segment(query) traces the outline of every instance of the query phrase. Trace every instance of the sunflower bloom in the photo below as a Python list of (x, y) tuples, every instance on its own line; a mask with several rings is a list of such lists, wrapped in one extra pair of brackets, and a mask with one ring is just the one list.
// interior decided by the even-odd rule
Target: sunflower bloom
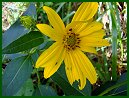
[(65, 27), (64, 23), (63, 22), (57, 13), (52, 9), (46, 6), (43, 7), (43, 9), (46, 13), (48, 17), (49, 21), (52, 26), (52, 27), (46, 24), (37, 24), (37, 27), (41, 32), (56, 42), (40, 55), (36, 63), (36, 68), (40, 67), (44, 68), (44, 78), (48, 78), (54, 74), (58, 69), (64, 60), (66, 73), (69, 82), (72, 85), (74, 81), (78, 81), (79, 85), (78, 85), (80, 90), (81, 90), (85, 87), (87, 78), (90, 82), (92, 84), (96, 83), (97, 77), (95, 69), (90, 61), (87, 57), (83, 52), (88, 52), (97, 54), (97, 52), (95, 49), (95, 47), (109, 46), (109, 42), (105, 39), (102, 38), (105, 34), (104, 30), (102, 29), (103, 25), (99, 22), (93, 21), (93, 17), (96, 13), (98, 8), (98, 3), (94, 2), (87, 2), (82, 3), (73, 17), (73, 18), (70, 24), (69, 24)]

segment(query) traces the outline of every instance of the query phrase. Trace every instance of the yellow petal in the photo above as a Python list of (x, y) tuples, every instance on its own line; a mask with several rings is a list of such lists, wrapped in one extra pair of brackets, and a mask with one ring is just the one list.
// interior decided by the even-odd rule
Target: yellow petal
[[(61, 64), (64, 59), (66, 52), (64, 49), (64, 48), (61, 49), (61, 53), (58, 53), (56, 56), (55, 54), (55, 58), (58, 57), (58, 60), (57, 58), (55, 64), (51, 63), (51, 64), (45, 67), (44, 72), (44, 78), (48, 78), (52, 75), (57, 71)], [(59, 56), (57, 55), (59, 54)], [(50, 60), (49, 62), (51, 62)]]
[[(86, 83), (86, 80), (85, 69), (81, 62), (81, 60), (80, 62), (77, 54), (78, 51), (75, 50), (75, 51), (71, 53), (71, 59), (73, 59), (74, 65), (76, 67), (78, 75), (79, 75), (79, 78), (80, 82), (79, 80), (79, 85), (78, 85), (80, 90), (81, 90), (85, 87)], [(80, 51), (80, 50), (79, 49), (79, 51)]]
[(71, 86), (75, 80), (75, 77), (73, 76), (75, 76), (73, 72), (73, 68), (71, 64), (70, 59), (68, 54), (66, 54), (66, 56), (64, 60), (65, 65), (65, 69), (68, 80), (70, 82)]
[(43, 8), (47, 14), (49, 21), (53, 27), (56, 32), (62, 35), (64, 35), (65, 31), (65, 27), (63, 22), (58, 14), (52, 9), (46, 6), (43, 7)]
[(92, 22), (93, 18), (89, 19), (91, 20), (86, 21), (86, 22), (81, 24), (78, 26), (77, 27), (75, 34), (76, 33), (80, 33), (82, 31)]
[(106, 35), (105, 30), (101, 29), (101, 30), (94, 32), (86, 36), (87, 37), (98, 38), (102, 38)]
[(72, 28), (72, 32), (74, 30), (76, 32), (78, 28), (79, 30), (79, 26), (84, 24), (88, 24), (87, 23), (86, 21), (74, 21), (72, 22), (66, 26), (67, 33), (69, 30), (70, 29)]
[[(72, 75), (74, 79), (73, 80), (77, 80), (79, 82), (79, 85), (78, 86), (79, 86), (79, 89), (81, 89), (82, 90), (85, 87), (86, 84), (86, 76), (84, 76), (84, 74), (83, 74), (82, 70), (80, 70), (80, 64), (78, 64), (77, 60), (75, 58), (74, 52), (72, 51), (68, 53), (68, 56), (67, 56), (68, 58), (67, 58), (69, 60), (69, 65), (67, 65), (67, 63), (65, 63), (66, 64), (66, 66), (71, 66), (71, 69), (70, 70), (72, 71)], [(69, 69), (66, 69), (66, 73)], [(68, 78), (71, 76), (67, 75)], [(69, 72), (70, 73), (70, 72)], [(68, 80), (69, 80), (69, 79)]]
[(84, 78), (80, 80), (80, 84), (78, 85), (80, 90), (82, 90), (86, 85), (86, 77), (82, 77)]
[(83, 21), (74, 21), (72, 22), (66, 26), (66, 31), (69, 32), (69, 28), (70, 30), (71, 28), (74, 33), (78, 33), (80, 30), (85, 29), (85, 28), (88, 23), (89, 22)]
[(81, 46), (80, 44), (80, 49), (85, 52), (88, 52), (98, 54), (95, 48), (94, 47), (84, 46), (85, 45)]
[[(61, 46), (60, 45), (60, 44), (56, 42), (52, 45), (40, 55), (36, 63), (36, 67), (35, 65), (36, 68), (43, 67), (44, 67), (48, 64), (44, 64), (53, 58), (56, 54)], [(53, 62), (54, 62), (54, 61), (53, 60)]]
[(94, 21), (95, 22), (93, 22), (89, 24), (88, 25), (85, 29), (80, 32), (79, 31), (80, 37), (83, 37), (90, 34), (100, 30), (102, 29), (103, 25), (102, 23)]
[(85, 2), (81, 4), (74, 16), (72, 20), (73, 21), (86, 21), (92, 18), (93, 18), (93, 17), (97, 11), (98, 9), (98, 3), (96, 2)]
[(85, 46), (96, 47), (109, 46), (110, 45), (108, 41), (109, 40), (98, 38), (86, 37), (82, 37), (80, 42), (80, 46)]
[(90, 61), (85, 54), (81, 52), (81, 51), (77, 49), (76, 51), (77, 51), (75, 54), (76, 62), (77, 60), (79, 67), (80, 65), (80, 69), (87, 78), (91, 83), (91, 84), (95, 83), (97, 79), (97, 75), (95, 69)]
[(48, 25), (44, 24), (38, 24), (36, 25), (39, 30), (44, 34), (52, 39), (56, 41), (60, 39), (62, 37), (56, 32), (55, 31), (55, 30)]

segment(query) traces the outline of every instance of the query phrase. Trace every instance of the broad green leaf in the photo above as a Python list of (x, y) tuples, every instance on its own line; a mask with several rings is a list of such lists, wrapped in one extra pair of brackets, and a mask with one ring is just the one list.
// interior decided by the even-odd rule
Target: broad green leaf
[[(119, 95), (120, 97), (120, 95), (123, 96), (123, 95), (127, 96), (127, 84), (124, 85), (119, 87), (111, 91), (108, 95), (113, 96)], [(118, 84), (122, 82), (127, 80), (127, 73), (124, 73), (124, 75), (123, 73), (117, 81), (116, 84)]]
[(34, 64), (35, 64), (39, 56), (38, 52), (36, 52), (38, 51), (34, 52), (31, 56), (32, 59)]
[(99, 96), (97, 95), (102, 96), (104, 93), (104, 96), (108, 96), (121, 95), (127, 95), (127, 83), (126, 85), (127, 77), (127, 73), (124, 73), (124, 75), (123, 73), (117, 81), (114, 81), (110, 82), (112, 81), (107, 82), (104, 84), (103, 84), (98, 88), (92, 92), (92, 95), (95, 96)]
[(122, 81), (124, 82), (118, 83), (116, 84), (110, 87), (109, 87), (97, 96), (103, 96), (105, 95), (108, 96), (106, 95), (110, 96), (112, 95), (108, 95), (108, 92), (110, 92), (114, 89), (116, 89), (122, 86), (127, 84), (127, 81)]
[(51, 41), (46, 42), (44, 45), (43, 44), (41, 49), (47, 49), (55, 42)]
[(29, 56), (22, 56), (24, 57), (20, 57), (13, 60), (8, 64), (4, 72), (2, 79), (2, 95), (5, 96), (12, 96), (18, 92), (19, 90), (24, 84), (28, 79), (30, 76), (33, 68), (32, 65), (32, 61), (31, 61)]
[(43, 43), (44, 41), (43, 36), (40, 32), (36, 31), (32, 31), (30, 32), (27, 34), (26, 34), (13, 42), (3, 49), (3, 54), (8, 54), (20, 52), (30, 49), (39, 45)]
[(45, 85), (40, 85), (35, 91), (33, 94), (33, 96), (57, 96), (56, 92), (52, 87)]
[(91, 95), (93, 96), (97, 96), (105, 90), (110, 87), (114, 85), (115, 85), (116, 82), (113, 82), (109, 81), (105, 83), (100, 85), (100, 87), (96, 88), (92, 93)]
[(67, 79), (65, 71), (64, 64), (62, 64), (58, 71), (52, 76), (51, 75), (51, 79), (55, 82), (61, 87), (65, 94), (65, 95), (70, 96), (90, 96), (91, 92), (91, 85), (88, 80), (87, 83), (87, 84), (83, 90), (80, 90), (78, 89), (78, 85), (79, 84), (75, 83), (71, 86)]
[(27, 96), (32, 96), (34, 89), (32, 79), (28, 79), (24, 85), (22, 87), (16, 94), (15, 96), (24, 96), (22, 95)]

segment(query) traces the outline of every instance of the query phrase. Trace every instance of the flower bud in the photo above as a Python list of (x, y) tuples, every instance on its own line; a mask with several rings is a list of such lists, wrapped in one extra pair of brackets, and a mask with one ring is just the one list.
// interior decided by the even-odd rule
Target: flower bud
[(33, 29), (35, 27), (36, 23), (34, 19), (32, 17), (28, 16), (21, 16), (20, 19), (20, 21), (25, 28), (29, 29)]

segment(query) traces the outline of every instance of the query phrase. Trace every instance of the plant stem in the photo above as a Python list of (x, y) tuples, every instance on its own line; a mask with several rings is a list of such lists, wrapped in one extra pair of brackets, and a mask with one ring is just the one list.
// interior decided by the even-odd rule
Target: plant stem
[[(36, 72), (38, 80), (38, 86), (41, 84), (39, 75), (38, 70), (37, 68), (36, 71)], [(33, 66), (34, 64), (35, 66), (34, 62), (35, 61), (31, 58)]]
[[(71, 9), (71, 2), (68, 3), (68, 8), (67, 15), (70, 13)], [(68, 24), (70, 20), (69, 19), (68, 17), (66, 24)]]
[(121, 50), (121, 57), (123, 61), (123, 47), (121, 35), (122, 31), (121, 32), (121, 28), (120, 24), (121, 26), (120, 19), (120, 14), (118, 10), (116, 2), (114, 3), (115, 7), (117, 20), (117, 24), (118, 36), (120, 44)]
[(38, 80), (38, 86), (39, 86), (41, 82), (40, 83), (40, 78), (38, 73), (38, 69), (36, 69), (36, 72)]
[(114, 10), (112, 5), (114, 5), (112, 3), (108, 3), (110, 11), (110, 15), (109, 13), (110, 19), (110, 23), (111, 21), (110, 25), (111, 25), (110, 29), (112, 33), (112, 80), (115, 81), (117, 80), (117, 28), (115, 14), (115, 10)]
[(102, 48), (103, 55), (104, 61), (104, 69), (105, 73), (106, 77), (105, 75), (106, 81), (110, 81), (110, 76), (108, 68), (109, 67), (107, 61), (106, 54), (105, 56), (104, 48)]

